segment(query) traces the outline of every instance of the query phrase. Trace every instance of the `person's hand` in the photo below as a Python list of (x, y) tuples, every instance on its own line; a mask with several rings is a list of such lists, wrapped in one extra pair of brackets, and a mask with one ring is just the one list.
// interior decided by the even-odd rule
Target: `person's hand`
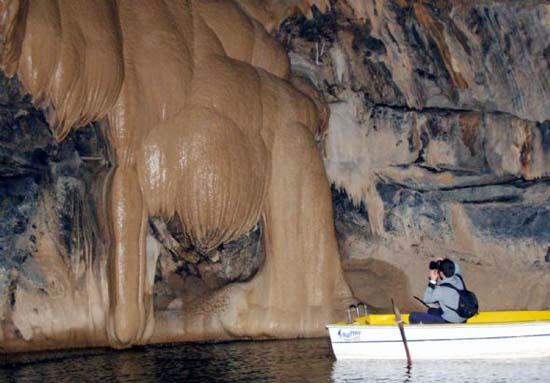
[(444, 260), (444, 258), (443, 257), (439, 257), (435, 260), (438, 261), (439, 261), (439, 262)]
[(429, 277), (431, 281), (437, 281), (438, 279), (438, 271), (436, 270), (429, 270)]

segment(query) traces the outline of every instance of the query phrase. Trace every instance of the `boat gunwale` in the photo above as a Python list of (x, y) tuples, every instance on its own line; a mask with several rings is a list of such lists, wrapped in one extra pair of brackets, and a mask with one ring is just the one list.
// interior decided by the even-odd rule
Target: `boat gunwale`
[[(530, 321), (520, 321), (498, 322), (474, 323), (447, 323), (439, 324), (441, 323), (433, 324), (404, 324), (404, 328), (426, 329), (443, 328), (453, 327), (464, 328), (490, 327), (488, 326), (499, 327), (522, 326), (543, 325), (547, 324), (550, 325), (550, 320), (532, 320)], [(363, 328), (378, 329), (395, 327), (396, 323), (390, 323), (388, 324), (374, 324), (376, 325), (368, 324), (329, 324), (325, 326), (327, 329), (332, 328), (340, 328), (344, 327), (349, 328)]]

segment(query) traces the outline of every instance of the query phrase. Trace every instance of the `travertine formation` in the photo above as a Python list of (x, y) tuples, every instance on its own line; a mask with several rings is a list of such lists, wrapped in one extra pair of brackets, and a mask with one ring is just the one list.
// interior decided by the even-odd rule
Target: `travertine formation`
[(342, 275), (333, 226), (329, 184), (314, 139), (327, 116), (319, 100), (310, 98), (290, 84), (287, 55), (253, 15), (270, 13), (272, 19), (305, 7), (299, 2), (276, 3), (217, 1), (115, 1), (62, 0), (47, 2), (14, 0), (1, 3), (3, 45), (2, 68), (7, 75), (16, 74), (37, 107), (44, 108), (50, 125), (58, 141), (66, 137), (70, 130), (97, 120), (104, 126), (113, 165), (105, 181), (104, 200), (105, 214), (98, 213), (110, 240), (107, 252), (107, 276), (88, 274), (85, 289), (58, 273), (64, 273), (50, 232), (37, 239), (36, 261), (43, 269), (41, 274), (64, 287), (49, 301), (18, 288), (14, 293), (15, 306), (10, 325), (14, 346), (23, 338), (30, 348), (85, 345), (106, 343), (118, 348), (149, 341), (155, 328), (152, 294), (157, 255), (147, 241), (148, 217), (179, 220), (185, 242), (202, 256), (244, 235), (261, 224), (266, 262), (249, 282), (229, 285), (160, 320), (153, 340), (218, 339), (249, 337), (292, 337), (320, 335), (326, 322), (334, 318), (334, 309), (351, 296)]
[[(334, 228), (347, 282), (356, 298), (385, 311), (392, 297), (403, 311), (419, 307), (411, 297), (424, 291), (427, 265), (433, 257), (448, 256), (460, 262), (468, 284), (479, 296), (482, 309), (548, 309), (550, 305), (550, 45), (550, 5), (544, 0), (407, 0), (73, 1), (1, 1), (4, 71), (17, 76), (47, 117), (58, 143), (49, 135), (40, 113), (16, 92), (15, 79), (0, 86), (0, 214), (0, 341), (3, 351), (110, 344), (116, 347), (145, 342), (156, 320), (149, 342), (182, 340), (282, 337), (320, 335), (338, 303), (345, 303), (350, 294), (342, 279)], [(331, 205), (325, 171), (333, 187)], [(92, 121), (98, 122), (76, 130), (70, 128)]]

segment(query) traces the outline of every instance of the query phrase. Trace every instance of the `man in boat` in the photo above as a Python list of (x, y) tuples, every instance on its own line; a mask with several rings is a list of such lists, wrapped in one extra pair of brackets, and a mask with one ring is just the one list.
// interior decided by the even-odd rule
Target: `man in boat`
[(429, 282), (425, 292), (423, 300), (427, 304), (438, 304), (440, 307), (430, 307), (427, 312), (412, 312), (409, 318), (410, 324), (416, 324), (421, 323), (425, 324), (436, 323), (463, 323), (467, 319), (462, 317), (456, 312), (459, 304), (459, 293), (451, 287), (445, 285), (451, 285), (460, 290), (464, 289), (464, 284), (461, 276), (459, 267), (451, 260), (446, 258), (430, 262), (429, 273)]

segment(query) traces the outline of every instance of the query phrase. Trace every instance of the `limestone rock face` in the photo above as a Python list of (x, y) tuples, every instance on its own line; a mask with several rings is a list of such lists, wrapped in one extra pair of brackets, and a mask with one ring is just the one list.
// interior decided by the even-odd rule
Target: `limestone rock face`
[(57, 343), (62, 343), (73, 337), (79, 338), (79, 332), (88, 331), (97, 336), (104, 326), (105, 295), (99, 285), (105, 278), (105, 235), (98, 223), (101, 212), (101, 199), (94, 198), (99, 195), (109, 166), (103, 134), (97, 126), (90, 125), (72, 133), (61, 143), (56, 142), (42, 114), (31, 105), (29, 97), (20, 96), (18, 81), (1, 76), (0, 81), (0, 97), (2, 104), (0, 116), (0, 199), (2, 207), (0, 215), (0, 328), (0, 346), (11, 343), (13, 349), (25, 349), (24, 343), (40, 333), (56, 338)]
[[(315, 138), (326, 127), (328, 115), (321, 96), (310, 85), (290, 78), (287, 53), (268, 32), (288, 15), (311, 10), (313, 3), (327, 11), (328, 1), (191, 1), (183, 0), (98, 2), (85, 0), (26, 1), (8, 0), (0, 3), (0, 70), (9, 77), (15, 75), (37, 111), (26, 104), (30, 127), (44, 130), (45, 137), (34, 137), (18, 124), (18, 111), (8, 117), (6, 132), (13, 130), (14, 149), (5, 151), (6, 161), (6, 196), (17, 203), (5, 223), (18, 232), (6, 240), (9, 248), (5, 263), (1, 262), (2, 351), (106, 345), (119, 348), (151, 342), (191, 340), (318, 336), (325, 333), (325, 326), (353, 298), (344, 280), (333, 223), (330, 187)], [(57, 141), (70, 140), (71, 132), (95, 122), (101, 130), (101, 154), (83, 155), (75, 147), (74, 156), (50, 159), (61, 144), (45, 133), (47, 124)], [(9, 173), (40, 172), (50, 178), (40, 185), (25, 177), (21, 186)], [(105, 173), (84, 174), (82, 164), (95, 160)], [(17, 251), (30, 254), (19, 261)], [(45, 150), (41, 147), (51, 142), (53, 146)]]
[[(468, 286), (477, 292), (482, 309), (549, 309), (550, 301), (550, 7), (547, 1), (307, 0), (165, 1), (159, 18), (129, 2), (101, 3), (81, 1), (89, 17), (79, 21), (85, 34), (103, 25), (78, 55), (79, 35), (65, 32), (77, 26), (47, 22), (75, 17), (75, 7), (53, 7), (54, 2), (0, 1), (0, 14), (31, 3), (32, 37), (18, 49), (18, 39), (3, 39), (4, 73), (15, 74), (34, 98), (22, 95), (16, 80), (0, 80), (0, 352), (73, 346), (128, 345), (132, 343), (324, 335), (325, 321), (345, 317), (338, 304), (349, 304), (349, 290), (343, 281), (336, 239), (347, 281), (357, 299), (384, 311), (393, 297), (403, 311), (420, 308), (410, 296), (423, 294), (430, 259), (447, 256), (460, 263)], [(140, 335), (127, 338), (108, 321), (116, 315), (116, 323), (139, 325)], [(5, 16), (0, 24), (0, 35), (23, 33), (21, 28), (5, 28), (13, 19)], [(43, 116), (31, 103), (51, 111)], [(115, 169), (126, 172), (114, 182)], [(72, 128), (101, 118), (101, 123)], [(59, 69), (58, 84), (50, 80)], [(124, 224), (115, 226), (109, 214)], [(129, 253), (135, 262), (124, 261)], [(31, 70), (39, 62), (42, 70)]]
[(375, 307), (387, 308), (392, 297), (407, 309), (419, 308), (410, 296), (423, 294), (429, 259), (448, 256), (460, 263), (467, 282), (479, 295), (482, 309), (550, 308), (550, 266), (547, 254), (550, 243), (550, 50), (550, 5), (544, 1), (507, 2), (503, 1), (396, 1), (336, 1), (329, 12), (315, 13), (313, 19), (291, 18), (281, 26), (279, 37), (290, 51), (292, 71), (316, 85), (330, 101), (330, 123), (322, 144), (327, 172), (332, 183), (337, 232), (348, 279), (356, 296)]

